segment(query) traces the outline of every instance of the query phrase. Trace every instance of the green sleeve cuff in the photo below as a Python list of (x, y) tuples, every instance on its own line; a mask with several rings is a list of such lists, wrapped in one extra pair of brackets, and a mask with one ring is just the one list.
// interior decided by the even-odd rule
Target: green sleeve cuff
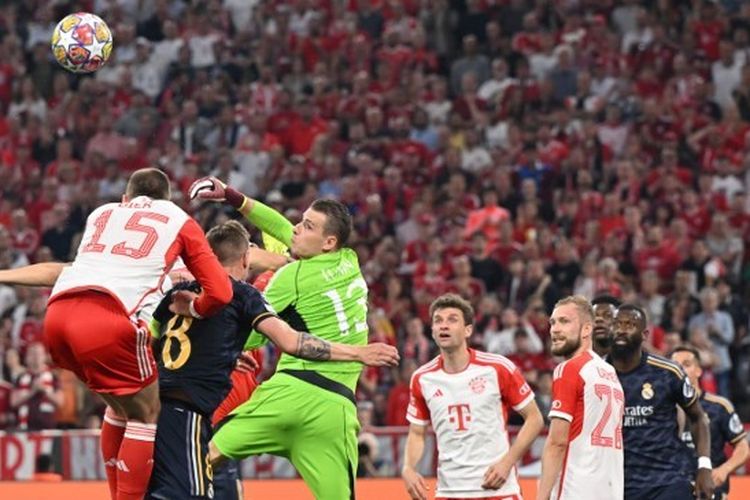
[(161, 337), (161, 327), (160, 322), (153, 318), (152, 318), (150, 322), (149, 323), (149, 328), (151, 335), (154, 339), (157, 339)]
[(291, 241), (293, 229), (293, 225), (281, 214), (272, 208), (254, 199), (253, 208), (247, 217), (248, 221), (257, 227), (262, 231), (285, 244), (287, 247), (291, 246)]

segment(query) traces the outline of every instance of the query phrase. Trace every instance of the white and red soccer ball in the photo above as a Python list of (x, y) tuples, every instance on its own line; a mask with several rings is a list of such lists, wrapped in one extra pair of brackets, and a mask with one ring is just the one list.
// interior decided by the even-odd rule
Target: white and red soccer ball
[(108, 60), (112, 52), (113, 44), (112, 34), (106, 23), (96, 15), (84, 12), (78, 12), (65, 17), (58, 23), (53, 32), (51, 43), (52, 52), (58, 63), (66, 69), (75, 73), (91, 73), (102, 67)]

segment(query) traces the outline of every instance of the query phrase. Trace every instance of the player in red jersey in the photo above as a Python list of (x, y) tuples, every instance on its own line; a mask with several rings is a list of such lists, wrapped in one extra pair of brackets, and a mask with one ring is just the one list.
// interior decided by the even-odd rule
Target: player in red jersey
[(150, 478), (157, 418), (160, 410), (156, 367), (149, 345), (148, 321), (151, 310), (159, 302), (168, 286), (167, 274), (179, 256), (203, 287), (200, 295), (189, 303), (189, 294), (175, 296), (175, 307), (186, 309), (196, 318), (212, 314), (230, 301), (233, 293), (228, 275), (211, 250), (199, 225), (170, 200), (169, 178), (158, 169), (141, 169), (131, 175), (121, 203), (109, 203), (95, 209), (89, 217), (76, 257), (70, 266), (54, 263), (7, 271), (3, 278), (18, 284), (54, 286), (44, 323), (45, 342), (57, 366), (71, 370), (108, 404), (102, 427), (101, 444), (111, 496), (116, 500), (142, 499)]
[(542, 500), (558, 499), (595, 500), (601, 499), (622, 500), (624, 493), (624, 462), (621, 425), (624, 408), (624, 394), (614, 368), (591, 350), (594, 325), (594, 313), (590, 302), (582, 296), (570, 296), (558, 301), (550, 318), (551, 353), (567, 359), (554, 370), (549, 432), (542, 456), (542, 472), (537, 499)]
[[(438, 482), (436, 495), (438, 500), (456, 500), (480, 498), (484, 500), (518, 500), (522, 499), (514, 465), (521, 459), (543, 427), (543, 419), (530, 388), (515, 365), (503, 356), (486, 353), (467, 348), (467, 339), (472, 333), (474, 312), (470, 304), (455, 294), (445, 294), (431, 303), (432, 335), (440, 350), (440, 355), (417, 370), (412, 377), (410, 387), (410, 404), (406, 415), (410, 423), (402, 474), (409, 496), (415, 500), (427, 500), (427, 488), (416, 468), (423, 452), (427, 425), (431, 423), (436, 435), (438, 452)], [(511, 407), (524, 418), (524, 423), (514, 443), (510, 443), (507, 432), (508, 411)]]

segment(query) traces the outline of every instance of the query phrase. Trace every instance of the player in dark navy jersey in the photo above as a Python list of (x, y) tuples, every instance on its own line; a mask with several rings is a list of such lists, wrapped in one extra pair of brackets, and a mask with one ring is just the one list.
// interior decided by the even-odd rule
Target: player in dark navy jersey
[[(212, 436), (211, 415), (231, 389), (230, 374), (250, 333), (254, 329), (265, 335), (283, 351), (308, 360), (357, 361), (373, 365), (393, 364), (397, 362), (397, 354), (394, 348), (381, 344), (354, 346), (330, 343), (304, 332), (297, 332), (275, 314), (258, 290), (243, 281), (250, 265), (248, 232), (237, 221), (230, 221), (214, 228), (207, 235), (209, 244), (232, 279), (233, 300), (215, 316), (203, 319), (187, 318), (177, 304), (190, 302), (185, 295), (195, 294), (198, 290), (196, 282), (181, 283), (169, 291), (154, 313), (150, 330), (158, 339), (154, 346), (159, 366), (160, 396), (162, 406), (159, 422), (163, 427), (157, 432), (153, 470), (147, 499), (213, 498), (212, 473), (207, 457), (208, 442)], [(184, 296), (178, 301), (173, 299), (179, 294)]]
[(592, 337), (593, 341), (592, 348), (600, 357), (604, 357), (609, 354), (612, 342), (612, 324), (617, 308), (621, 302), (615, 297), (608, 295), (601, 295), (594, 298), (591, 302), (594, 313), (594, 327)]
[[(706, 463), (710, 450), (708, 426), (695, 389), (679, 365), (659, 356), (646, 353), (642, 347), (643, 340), (648, 335), (646, 315), (642, 309), (630, 304), (624, 304), (618, 308), (613, 324), (613, 344), (609, 360), (616, 370), (625, 395), (625, 411), (623, 419), (624, 456), (625, 460), (625, 500), (690, 500), (694, 498), (711, 499), (713, 492), (710, 461)], [(692, 435), (700, 456), (705, 458), (695, 477), (695, 495), (691, 483), (695, 469), (689, 450), (680, 438), (677, 415), (677, 406), (681, 407), (687, 415)]]
[[(750, 454), (750, 447), (747, 441), (744, 427), (731, 402), (725, 398), (700, 390), (699, 380), (702, 374), (699, 352), (693, 346), (679, 346), (672, 352), (671, 359), (681, 365), (694, 386), (698, 389), (700, 403), (709, 420), (711, 448), (712, 476), (715, 485), (714, 500), (722, 500), (728, 497), (729, 489), (729, 475), (746, 462)], [(685, 432), (681, 435), (690, 448), (694, 449), (691, 433)], [(727, 458), (724, 447), (728, 444), (733, 448), (731, 456)]]

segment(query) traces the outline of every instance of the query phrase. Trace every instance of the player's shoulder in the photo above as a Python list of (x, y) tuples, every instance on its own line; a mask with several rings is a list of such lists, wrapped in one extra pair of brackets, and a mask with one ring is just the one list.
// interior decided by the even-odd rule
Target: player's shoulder
[(440, 356), (436, 356), (436, 357), (426, 363), (415, 370), (412, 376), (412, 380), (417, 380), (422, 376), (428, 373), (437, 371), (440, 367), (441, 363)]
[(260, 291), (248, 282), (232, 279), (232, 287), (236, 297), (248, 297), (252, 298), (260, 295), (262, 293)]
[(645, 358), (645, 364), (653, 370), (666, 374), (672, 375), (680, 379), (684, 378), (684, 373), (680, 365), (668, 359), (661, 356), (649, 353), (646, 353)]
[(579, 375), (584, 366), (593, 360), (594, 360), (594, 356), (588, 351), (584, 351), (576, 356), (560, 363), (553, 371), (553, 381), (565, 377), (574, 377)]
[(106, 210), (118, 210), (126, 212), (131, 212), (135, 210), (143, 210), (152, 214), (155, 213), (169, 218), (170, 221), (181, 222), (191, 219), (185, 211), (172, 201), (163, 199), (154, 199), (144, 196), (139, 196), (127, 202), (112, 202), (102, 205), (95, 210), (92, 215), (96, 214)]
[(706, 392), (703, 394), (703, 398), (706, 402), (717, 405), (723, 408), (727, 413), (732, 414), (735, 412), (733, 405), (729, 400), (721, 396), (711, 393)]
[(501, 368), (511, 372), (516, 371), (516, 365), (508, 358), (502, 355), (498, 354), (483, 352), (485, 351), (473, 350), (474, 356), (472, 362), (475, 364), (492, 366), (496, 368)]
[(120, 202), (110, 202), (98, 206), (89, 214), (88, 218), (93, 220), (103, 213), (102, 212), (108, 211), (112, 211), (120, 206)]

